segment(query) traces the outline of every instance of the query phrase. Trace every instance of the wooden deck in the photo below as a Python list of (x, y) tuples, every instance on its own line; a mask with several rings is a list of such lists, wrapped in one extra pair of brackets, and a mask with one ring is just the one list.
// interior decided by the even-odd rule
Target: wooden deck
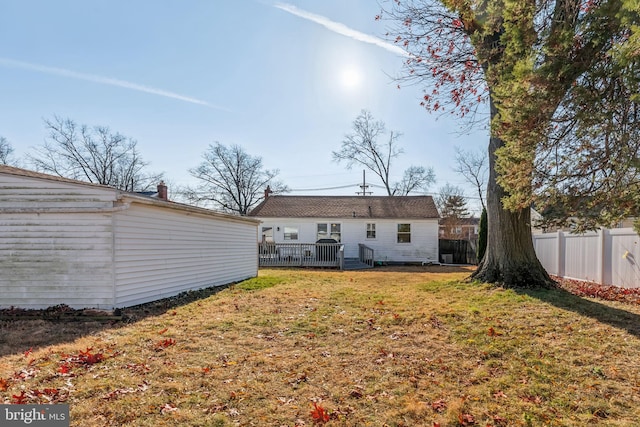
[[(319, 267), (345, 269), (344, 245), (339, 243), (309, 243), (307, 244), (262, 242), (258, 244), (259, 262), (259, 267)], [(363, 245), (359, 245), (359, 251), (358, 268), (373, 268), (374, 256), (373, 250)], [(351, 266), (356, 264), (348, 264)]]

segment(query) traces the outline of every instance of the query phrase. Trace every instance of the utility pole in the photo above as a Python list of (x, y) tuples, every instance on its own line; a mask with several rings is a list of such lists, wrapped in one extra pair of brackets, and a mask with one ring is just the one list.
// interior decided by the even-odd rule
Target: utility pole
[(363, 180), (362, 185), (360, 185), (361, 190), (360, 192), (356, 192), (356, 194), (364, 196), (373, 194), (372, 193), (372, 191), (366, 191), (369, 187), (370, 186), (366, 184), (366, 181), (365, 170), (363, 170)]

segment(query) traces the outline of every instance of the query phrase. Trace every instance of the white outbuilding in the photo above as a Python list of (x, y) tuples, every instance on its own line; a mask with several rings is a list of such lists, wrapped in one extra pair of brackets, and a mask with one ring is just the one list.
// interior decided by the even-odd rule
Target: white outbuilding
[(108, 309), (135, 305), (175, 295), (185, 291), (228, 284), (257, 276), (258, 268), (257, 244), (259, 220), (216, 212), (211, 210), (168, 201), (164, 184), (158, 185), (158, 195), (149, 196), (121, 191), (111, 187), (62, 178), (7, 166), (0, 166), (0, 307), (41, 308), (64, 304), (74, 308), (93, 308)]

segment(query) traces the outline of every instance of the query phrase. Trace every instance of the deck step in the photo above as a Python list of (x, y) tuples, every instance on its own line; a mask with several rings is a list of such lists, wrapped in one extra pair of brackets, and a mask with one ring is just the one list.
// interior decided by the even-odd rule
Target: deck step
[(360, 261), (359, 259), (355, 258), (345, 258), (344, 263), (344, 270), (355, 270), (370, 269), (374, 267)]

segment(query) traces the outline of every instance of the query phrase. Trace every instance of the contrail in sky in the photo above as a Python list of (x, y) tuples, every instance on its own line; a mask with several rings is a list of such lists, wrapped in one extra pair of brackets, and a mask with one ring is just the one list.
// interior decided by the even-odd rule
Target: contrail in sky
[(411, 55), (400, 47), (374, 36), (366, 34), (351, 28), (341, 23), (333, 21), (326, 17), (299, 9), (296, 6), (284, 3), (275, 3), (274, 6), (275, 7), (302, 18), (316, 23), (323, 26), (333, 32), (340, 34), (358, 41), (375, 45), (393, 53), (403, 56), (409, 56)]
[(76, 79), (124, 88), (170, 98), (191, 103), (224, 110), (226, 109), (212, 105), (202, 100), (196, 98), (185, 96), (172, 92), (122, 80), (98, 75), (82, 73), (67, 69), (47, 66), (0, 57), (0, 66), (24, 69), (54, 75)]

